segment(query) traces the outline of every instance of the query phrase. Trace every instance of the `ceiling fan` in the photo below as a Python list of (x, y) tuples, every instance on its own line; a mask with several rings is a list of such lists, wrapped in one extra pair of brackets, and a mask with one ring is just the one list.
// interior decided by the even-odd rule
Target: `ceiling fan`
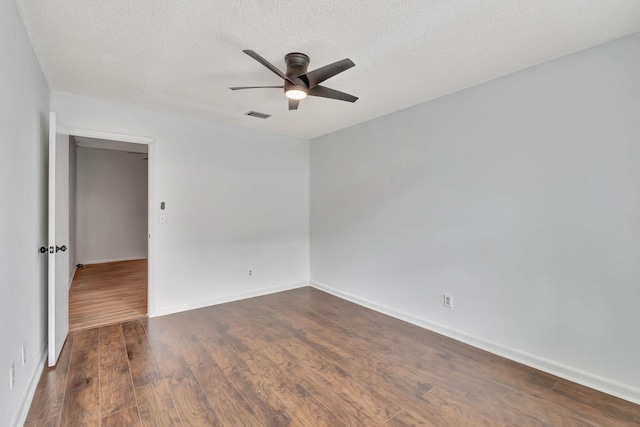
[(349, 59), (344, 59), (309, 72), (307, 70), (310, 60), (306, 54), (296, 52), (288, 53), (285, 57), (285, 62), (287, 66), (286, 74), (282, 72), (272, 64), (252, 50), (242, 50), (248, 55), (265, 66), (284, 80), (284, 84), (279, 86), (230, 87), (231, 90), (237, 90), (263, 88), (284, 88), (285, 95), (289, 98), (289, 110), (297, 110), (300, 100), (308, 96), (322, 97), (350, 102), (355, 102), (358, 98), (354, 96), (320, 85), (324, 81), (356, 65)]

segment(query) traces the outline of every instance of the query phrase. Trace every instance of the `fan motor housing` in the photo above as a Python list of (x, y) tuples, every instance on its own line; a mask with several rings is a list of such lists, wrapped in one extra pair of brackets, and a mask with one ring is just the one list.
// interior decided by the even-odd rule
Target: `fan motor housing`
[(285, 80), (284, 85), (284, 90), (285, 94), (289, 91), (294, 89), (307, 93), (308, 89), (308, 83), (297, 77), (306, 74), (310, 59), (308, 55), (298, 52), (292, 52), (285, 55), (285, 62), (287, 66), (287, 70), (286, 74), (294, 83)]
[(296, 77), (306, 73), (308, 66), (310, 62), (310, 58), (305, 54), (298, 52), (292, 52), (285, 55), (285, 62), (287, 66), (287, 70), (286, 75), (289, 77)]

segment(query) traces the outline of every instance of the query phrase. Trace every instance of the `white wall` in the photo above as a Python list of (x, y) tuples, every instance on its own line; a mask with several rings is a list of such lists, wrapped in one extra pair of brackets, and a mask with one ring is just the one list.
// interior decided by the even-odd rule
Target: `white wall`
[[(309, 275), (309, 141), (192, 119), (164, 113), (123, 106), (60, 93), (52, 93), (52, 110), (58, 113), (59, 122), (67, 126), (152, 137), (156, 139), (150, 146), (150, 197), (152, 209), (150, 260), (152, 264), (149, 307), (151, 316), (307, 284)], [(166, 202), (166, 223), (158, 224), (160, 201)], [(254, 275), (249, 278), (248, 269), (253, 269)]]
[[(636, 34), (311, 141), (311, 278), (319, 287), (488, 349), (640, 402), (640, 171), (640, 34)], [(443, 292), (453, 295), (454, 309), (443, 308)]]
[(137, 153), (133, 154), (122, 151), (77, 147), (77, 262), (84, 264), (147, 258), (147, 207), (148, 203), (147, 190), (147, 161), (143, 160), (148, 155)]
[[(38, 254), (38, 248), (46, 244), (46, 172), (49, 96), (49, 90), (33, 51), (15, 3), (11, 1), (0, 1), (0, 129), (2, 133), (0, 140), (0, 277), (0, 425), (9, 426), (21, 422), (21, 408), (28, 398), (30, 383), (37, 380), (46, 343), (46, 255)], [(16, 383), (13, 390), (9, 391), (8, 376), (11, 361), (16, 363)], [(23, 366), (21, 362), (21, 347), (24, 342), (27, 346), (27, 363)]]

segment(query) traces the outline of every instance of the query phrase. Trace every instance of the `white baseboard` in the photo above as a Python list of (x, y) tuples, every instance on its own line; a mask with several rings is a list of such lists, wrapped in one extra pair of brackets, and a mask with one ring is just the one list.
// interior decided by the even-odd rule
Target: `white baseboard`
[(317, 282), (311, 282), (310, 286), (362, 306), (448, 337), (528, 366), (585, 386), (640, 405), (640, 389), (605, 378), (532, 354), (524, 352), (465, 333), (428, 320), (414, 316), (368, 300), (351, 295)]
[(149, 313), (149, 317), (156, 317), (207, 307), (250, 298), (262, 296), (279, 292), (310, 286), (309, 282), (301, 282), (293, 284), (260, 289), (253, 291), (229, 296), (206, 301), (200, 301), (184, 305), (172, 307), (167, 307), (156, 310), (153, 314)]
[(113, 262), (128, 261), (138, 260), (143, 259), (147, 259), (147, 257), (145, 256), (138, 256), (134, 257), (117, 258), (107, 259), (92, 260), (86, 261), (78, 261), (76, 262), (84, 265), (87, 265), (105, 263)]
[(47, 348), (45, 345), (45, 349), (33, 375), (30, 379), (29, 383), (22, 400), (21, 406), (16, 416), (11, 424), (14, 427), (20, 427), (24, 425), (34, 396), (42, 373), (47, 361)]

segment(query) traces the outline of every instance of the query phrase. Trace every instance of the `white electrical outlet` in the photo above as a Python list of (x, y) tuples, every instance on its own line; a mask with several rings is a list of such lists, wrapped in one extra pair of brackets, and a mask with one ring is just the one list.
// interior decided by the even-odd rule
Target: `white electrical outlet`
[(13, 362), (10, 367), (10, 390), (12, 390), (15, 384), (15, 363)]
[(253, 271), (252, 270), (248, 270), (248, 276), (252, 276), (253, 275)]
[(449, 308), (453, 308), (453, 298), (452, 296), (448, 294), (444, 294), (443, 302), (445, 307)]
[(23, 343), (22, 348), (22, 365), (26, 365), (27, 359), (27, 348), (26, 343)]

